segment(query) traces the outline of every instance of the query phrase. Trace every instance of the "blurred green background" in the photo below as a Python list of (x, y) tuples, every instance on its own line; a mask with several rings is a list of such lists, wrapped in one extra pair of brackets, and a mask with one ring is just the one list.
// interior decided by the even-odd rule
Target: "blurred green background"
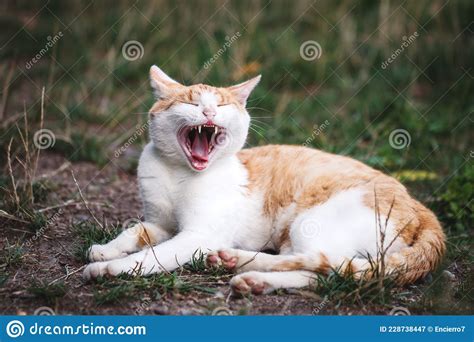
[[(474, 7), (471, 1), (420, 1), (414, 2), (380, 1), (329, 1), (325, 2), (303, 1), (177, 1), (134, 2), (116, 1), (89, 2), (35, 1), (6, 1), (1, 12), (1, 75), (4, 87), (12, 67), (7, 106), (3, 110), (4, 119), (23, 111), (23, 103), (31, 115), (37, 113), (42, 87), (46, 87), (46, 121), (64, 142), (102, 148), (127, 136), (126, 130), (143, 121), (153, 100), (149, 89), (148, 72), (150, 65), (157, 64), (173, 77), (186, 84), (201, 82), (217, 85), (228, 85), (259, 73), (264, 76), (249, 104), (251, 114), (257, 118), (248, 144), (279, 143), (302, 144), (311, 134), (314, 126), (329, 120), (330, 126), (311, 142), (315, 147), (355, 156), (375, 166), (391, 168), (403, 167), (428, 169), (436, 173), (447, 174), (469, 158), (469, 135), (472, 128), (474, 42), (472, 38)], [(397, 127), (409, 131), (411, 142), (408, 151), (393, 150), (388, 143), (388, 134)], [(144, 49), (142, 57), (131, 62), (122, 56), (122, 46), (131, 39), (140, 42)], [(300, 45), (314, 39), (321, 47), (321, 57), (308, 62), (300, 56)], [(384, 69), (381, 65), (415, 31), (419, 37)], [(237, 31), (241, 35), (208, 69), (203, 66)], [(63, 35), (38, 62), (27, 68), (27, 64), (58, 32)], [(82, 157), (104, 162), (108, 159), (99, 155), (93, 157), (84, 152)]]
[[(26, 111), (30, 136), (38, 130), (41, 112), (41, 91), (45, 88), (44, 127), (53, 131), (57, 142), (48, 151), (60, 153), (73, 161), (85, 160), (96, 164), (100, 168), (112, 163), (128, 172), (133, 172), (141, 147), (147, 140), (147, 134), (134, 134), (146, 123), (148, 110), (153, 102), (148, 77), (149, 66), (156, 64), (183, 84), (204, 83), (219, 86), (231, 85), (261, 73), (263, 78), (247, 105), (253, 117), (248, 146), (276, 143), (301, 144), (354, 157), (399, 178), (440, 217), (450, 238), (448, 260), (472, 265), (472, 228), (474, 224), (474, 148), (473, 144), (474, 106), (474, 38), (474, 4), (471, 0), (457, 1), (426, 0), (418, 1), (194, 1), (1, 1), (0, 8), (0, 158), (2, 191), (10, 187), (6, 159), (8, 144), (12, 138), (12, 156), (23, 154), (18, 127), (23, 125)], [(402, 130), (409, 143), (399, 148), (392, 147), (390, 134)], [(302, 57), (302, 49), (308, 41), (317, 42), (317, 56)], [(137, 58), (127, 57), (123, 50), (132, 40), (139, 49)], [(133, 146), (117, 159), (114, 152), (134, 135)], [(472, 274), (461, 288), (472, 289)]]
[[(4, 165), (7, 142), (18, 134), (14, 126), (26, 110), (32, 124), (40, 115), (41, 89), (45, 86), (45, 127), (55, 132), (56, 143), (51, 149), (63, 153), (72, 160), (88, 160), (104, 166), (113, 158), (113, 152), (130, 138), (147, 119), (147, 112), (153, 102), (148, 80), (148, 68), (155, 63), (177, 80), (187, 84), (203, 82), (215, 85), (229, 85), (260, 73), (264, 76), (248, 104), (250, 113), (254, 117), (248, 146), (270, 143), (305, 144), (329, 151), (353, 156), (377, 168), (393, 173), (408, 181), (432, 181), (428, 188), (420, 186), (427, 196), (460, 172), (472, 168), (473, 93), (474, 89), (472, 62), (474, 58), (473, 21), (474, 5), (467, 1), (358, 1), (182, 1), (127, 2), (123, 1), (48, 1), (3, 1), (0, 17), (0, 42), (2, 98), (1, 160)], [(398, 150), (390, 145), (390, 133), (397, 128), (408, 132), (410, 145)], [(316, 59), (302, 58), (300, 49), (306, 41), (319, 43)], [(125, 58), (124, 50), (131, 40), (139, 43), (138, 58)], [(136, 153), (131, 156), (132, 162), (116, 163), (133, 172)], [(145, 133), (133, 140), (138, 149), (148, 139)], [(390, 63), (386, 62), (393, 53), (397, 57)], [(400, 50), (415, 34), (416, 38)]]
[[(4, 166), (7, 142), (19, 133), (13, 128), (26, 110), (33, 126), (40, 116), (41, 89), (45, 86), (45, 127), (53, 131), (57, 140), (52, 149), (64, 154), (72, 160), (88, 160), (104, 166), (113, 156), (113, 151), (129, 139), (138, 127), (146, 122), (148, 110), (153, 101), (148, 80), (149, 65), (157, 64), (170, 75), (185, 84), (204, 82), (214, 85), (229, 85), (260, 73), (264, 76), (248, 104), (253, 119), (248, 146), (270, 143), (304, 144), (334, 152), (353, 156), (375, 167), (398, 175), (408, 181), (432, 181), (428, 187), (419, 187), (426, 193), (437, 191), (460, 172), (468, 175), (472, 186), (472, 142), (473, 114), (474, 6), (471, 1), (366, 1), (343, 1), (181, 1), (129, 2), (124, 1), (78, 2), (3, 1), (0, 18), (2, 106), (1, 159)], [(408, 132), (410, 144), (401, 150), (391, 147), (389, 136), (397, 128)], [(309, 40), (319, 43), (317, 59), (302, 58), (300, 47)], [(137, 41), (143, 48), (135, 60), (126, 59), (122, 49), (129, 41)], [(400, 54), (396, 51), (415, 34), (416, 38)], [(146, 141), (146, 134), (141, 134), (134, 142), (138, 147)], [(387, 59), (395, 52), (396, 58), (389, 64)]]

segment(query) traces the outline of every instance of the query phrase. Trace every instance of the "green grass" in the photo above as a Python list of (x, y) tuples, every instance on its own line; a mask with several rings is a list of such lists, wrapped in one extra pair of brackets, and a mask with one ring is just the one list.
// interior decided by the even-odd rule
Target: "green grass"
[(167, 294), (180, 293), (187, 293), (191, 291), (196, 291), (215, 294), (216, 290), (198, 284), (194, 282), (189, 281), (184, 277), (180, 276), (176, 271), (172, 273), (165, 273), (155, 274), (145, 277), (137, 277), (124, 274), (114, 278), (99, 278), (94, 285), (94, 299), (97, 305), (101, 305), (109, 303), (116, 303), (125, 298), (138, 300), (142, 298), (146, 295), (153, 300), (159, 299)]
[(29, 293), (38, 298), (51, 305), (52, 305), (59, 299), (65, 296), (68, 291), (68, 287), (62, 282), (51, 284), (44, 281), (37, 280), (33, 280), (32, 285), (27, 289)]
[(191, 258), (191, 260), (187, 265), (189, 270), (193, 271), (194, 272), (202, 272), (206, 270), (207, 269), (206, 262), (206, 255), (199, 249), (194, 252)]
[[(167, 294), (197, 292), (212, 294), (216, 293), (217, 289), (211, 285), (214, 280), (230, 277), (228, 272), (221, 269), (210, 269), (205, 266), (205, 255), (199, 249), (194, 253), (190, 262), (186, 264), (180, 269), (171, 273), (166, 272), (145, 277), (137, 277), (126, 274), (122, 274), (115, 278), (100, 277), (94, 285), (94, 298), (97, 305), (116, 303), (125, 298), (140, 299), (146, 295), (153, 300), (157, 300)], [(198, 273), (203, 276), (195, 274)]]
[(330, 275), (326, 276), (316, 274), (316, 284), (313, 290), (320, 296), (326, 298), (330, 301), (337, 307), (341, 305), (356, 305), (379, 304), (384, 305), (393, 301), (394, 297), (393, 289), (396, 287), (394, 280), (390, 277), (384, 277), (381, 284), (378, 278), (369, 280), (359, 279), (342, 274), (339, 270), (333, 270)]
[[(355, 6), (346, 2), (313, 5), (320, 14), (310, 8), (302, 18), (301, 8), (307, 8), (312, 2), (302, 1), (301, 6), (289, 7), (282, 4), (272, 4), (258, 15), (260, 7), (249, 9), (245, 4), (231, 3), (226, 5), (227, 11), (216, 4), (210, 4), (198, 12), (193, 11), (191, 5), (177, 9), (172, 1), (163, 1), (158, 12), (153, 4), (137, 4), (134, 8), (127, 2), (120, 2), (112, 8), (104, 4), (95, 3), (76, 19), (73, 26), (58, 43), (54, 61), (49, 54), (28, 70), (28, 77), (46, 87), (48, 98), (46, 102), (47, 124), (58, 136), (56, 149), (74, 160), (88, 160), (102, 165), (108, 161), (114, 148), (126, 141), (133, 132), (137, 123), (144, 123), (152, 98), (147, 79), (150, 64), (158, 64), (173, 77), (187, 84), (201, 82), (219, 85), (233, 84), (257, 73), (263, 73), (262, 81), (249, 102), (250, 111), (256, 118), (249, 144), (280, 143), (302, 144), (311, 134), (312, 127), (328, 119), (330, 126), (311, 142), (312, 146), (354, 156), (379, 168), (396, 171), (401, 168), (427, 169), (420, 160), (429, 154), (428, 166), (443, 177), (462, 163), (472, 121), (466, 118), (473, 109), (470, 99), (473, 89), (472, 76), (465, 74), (473, 57), (473, 42), (462, 29), (470, 24), (474, 6), (465, 1), (450, 3), (436, 15), (430, 8), (431, 1), (389, 5), (384, 16), (380, 17), (381, 9), (377, 3), (363, 2)], [(60, 30), (61, 24), (43, 10), (37, 18), (37, 27), (30, 33), (36, 41), (25, 34), (18, 35), (14, 45), (8, 44), (0, 56), (6, 59), (14, 55), (26, 61), (43, 45), (47, 37)], [(392, 149), (388, 142), (389, 133), (396, 128), (405, 128), (413, 140), (408, 152)], [(309, 39), (318, 41), (322, 48), (322, 57), (309, 63), (299, 56), (300, 44)], [(124, 60), (121, 50), (123, 43), (133, 39), (140, 41), (144, 47), (144, 57), (135, 61)], [(407, 36), (419, 30), (419, 38), (385, 69), (379, 67), (403, 41), (403, 36)], [(65, 22), (72, 19), (84, 9), (79, 3), (66, 8), (54, 0), (48, 7)], [(225, 43), (225, 38), (238, 31), (243, 35), (206, 71), (202, 66)], [(5, 38), (19, 26), (13, 18), (6, 22)], [(10, 86), (11, 97), (20, 89), (22, 77), (14, 71), (20, 78)], [(32, 122), (38, 115), (38, 104), (27, 107)], [(30, 85), (32, 98), (39, 98), (39, 89)], [(216, 11), (211, 24), (201, 27)], [(62, 67), (73, 67), (65, 77)], [(144, 144), (145, 134), (134, 144)], [(12, 111), (15, 107), (15, 98), (9, 106)], [(251, 19), (251, 27), (241, 27)], [(153, 23), (160, 23), (160, 29), (154, 29)], [(1, 136), (8, 140), (11, 132)], [(427, 23), (422, 29), (417, 23)]]
[(74, 224), (72, 228), (77, 236), (78, 240), (75, 244), (74, 249), (74, 254), (78, 261), (84, 262), (88, 262), (87, 256), (87, 252), (90, 247), (94, 244), (104, 244), (112, 240), (117, 237), (121, 230), (120, 226), (116, 225), (107, 225), (103, 224), (104, 228), (99, 227), (97, 223), (90, 221), (85, 221)]
[[(69, 4), (54, 0), (41, 12), (42, 2), (18, 2), (0, 14), (0, 45), (15, 36), (0, 52), (0, 85), (9, 85), (4, 118), (18, 118), (7, 125), (0, 125), (0, 205), (9, 213), (29, 222), (29, 230), (37, 231), (47, 219), (36, 211), (54, 189), (54, 185), (37, 182), (18, 184), (19, 204), (12, 200), (12, 185), (8, 171), (6, 154), (9, 141), (13, 139), (12, 149), (13, 171), (21, 179), (22, 167), (17, 158), (24, 162), (26, 157), (19, 131), (31, 138), (40, 126), (41, 108), (41, 87), (46, 87), (44, 127), (55, 132), (56, 142), (50, 149), (73, 161), (88, 161), (103, 167), (111, 161), (126, 171), (133, 172), (138, 153), (124, 153), (116, 160), (114, 154), (147, 119), (147, 112), (153, 102), (148, 80), (148, 68), (155, 63), (177, 80), (186, 84), (202, 82), (220, 86), (234, 84), (260, 73), (264, 76), (247, 104), (253, 119), (247, 146), (280, 143), (302, 145), (309, 141), (309, 146), (354, 157), (402, 180), (414, 195), (436, 212), (448, 236), (448, 250), (444, 266), (458, 265), (462, 276), (452, 294), (453, 298), (472, 299), (472, 283), (474, 206), (472, 133), (474, 120), (473, 79), (474, 41), (471, 36), (474, 5), (468, 0), (445, 2), (427, 0), (407, 2), (342, 1), (321, 3), (303, 0), (291, 6), (284, 2), (260, 3), (249, 2), (207, 3), (205, 7), (195, 0), (182, 7), (169, 0), (133, 4), (121, 0), (111, 5), (96, 2), (86, 9), (80, 1)], [(371, 288), (358, 292), (360, 284), (335, 275), (321, 281), (321, 292), (343, 304), (350, 300), (384, 302), (389, 291), (380, 294)], [(91, 222), (75, 224), (73, 228), (80, 238), (74, 252), (80, 262), (86, 262), (85, 251), (94, 243), (104, 243), (119, 234), (119, 227), (102, 228)], [(300, 57), (300, 46), (307, 40), (316, 40), (322, 48), (321, 58), (308, 62)], [(60, 30), (65, 36), (37, 63), (27, 70), (24, 65)], [(144, 47), (143, 57), (131, 62), (123, 57), (121, 47), (129, 40), (138, 40)], [(196, 253), (185, 269), (213, 276), (226, 275), (223, 270), (205, 270), (203, 254)], [(395, 149), (390, 145), (389, 136), (395, 128), (409, 131), (411, 142), (407, 148)], [(236, 31), (242, 35), (208, 70), (202, 67)], [(381, 65), (415, 30), (419, 37), (384, 70)], [(109, 287), (111, 299), (120, 298), (127, 291), (126, 282)], [(147, 134), (141, 134), (127, 152), (139, 151), (147, 139)], [(107, 302), (107, 285), (100, 291), (98, 302)], [(21, 30), (28, 18), (38, 12), (31, 25)], [(6, 78), (14, 60), (11, 82)], [(28, 125), (24, 125), (23, 108), (27, 113)], [(10, 261), (19, 257), (11, 250)], [(355, 291), (356, 297), (342, 298)], [(314, 131), (327, 121), (323, 130)], [(427, 303), (437, 295), (427, 296)]]
[(18, 242), (15, 244), (9, 244), (7, 240), (5, 248), (1, 251), (0, 256), (0, 270), (4, 271), (12, 267), (18, 267), (21, 263), (23, 257), (24, 251), (20, 243)]

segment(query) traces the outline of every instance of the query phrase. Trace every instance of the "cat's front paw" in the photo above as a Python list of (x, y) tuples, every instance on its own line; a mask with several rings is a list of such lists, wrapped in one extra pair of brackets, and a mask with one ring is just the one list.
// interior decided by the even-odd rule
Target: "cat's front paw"
[(222, 266), (229, 270), (234, 270), (237, 266), (239, 258), (238, 255), (238, 251), (233, 249), (224, 249), (222, 250), (209, 252), (207, 255), (207, 265), (211, 267), (217, 267)]
[(145, 267), (143, 262), (143, 258), (137, 257), (132, 255), (127, 257), (110, 261), (94, 262), (87, 265), (83, 272), (83, 279), (88, 280), (103, 276), (116, 276), (122, 273), (126, 273), (130, 275), (135, 275), (135, 276), (153, 273), (157, 272), (154, 267), (154, 265), (149, 265)]
[(108, 271), (107, 266), (108, 262), (95, 262), (86, 266), (86, 267), (83, 272), (83, 279), (87, 281), (88, 280), (94, 279), (100, 276), (104, 276), (108, 275)]
[(251, 293), (255, 295), (259, 295), (265, 293), (271, 292), (271, 288), (269, 284), (265, 282), (260, 272), (247, 272), (242, 274), (234, 276), (230, 282), (231, 290), (234, 295), (245, 295)]
[(104, 261), (116, 259), (121, 258), (127, 255), (126, 253), (120, 251), (119, 249), (112, 247), (104, 245), (99, 245), (97, 244), (90, 247), (87, 254), (89, 260), (93, 262), (98, 261)]

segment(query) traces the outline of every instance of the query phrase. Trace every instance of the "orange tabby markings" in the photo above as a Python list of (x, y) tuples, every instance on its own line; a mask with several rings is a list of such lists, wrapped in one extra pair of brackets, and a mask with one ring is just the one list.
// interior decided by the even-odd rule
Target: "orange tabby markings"
[(143, 248), (145, 246), (151, 246), (155, 244), (156, 244), (157, 241), (154, 241), (154, 240), (145, 227), (144, 228), (141, 224), (138, 232), (138, 236), (137, 245), (141, 248)]
[[(402, 283), (408, 283), (425, 275), (435, 268), (445, 250), (445, 236), (434, 214), (409, 195), (405, 187), (396, 180), (355, 160), (303, 147), (279, 145), (270, 145), (240, 151), (238, 155), (242, 163), (247, 168), (249, 181), (247, 185), (249, 192), (260, 191), (264, 196), (263, 213), (274, 221), (279, 213), (292, 204), (296, 204), (296, 214), (314, 206), (324, 203), (337, 193), (353, 188), (365, 189), (364, 204), (379, 214), (390, 217), (391, 222), (395, 223), (397, 232), (411, 248), (402, 251), (399, 256), (389, 258), (387, 267), (397, 269), (409, 267), (407, 271), (401, 273), (398, 280)], [(279, 232), (276, 248), (291, 245), (289, 230), (287, 226)], [(308, 269), (307, 265), (292, 261), (280, 264), (276, 269), (281, 270)], [(361, 271), (351, 262), (347, 262), (343, 264), (344, 272), (355, 273)], [(316, 267), (317, 272), (326, 273), (330, 267), (327, 258)], [(388, 247), (392, 241), (385, 241), (384, 248)], [(379, 223), (384, 230), (385, 220)], [(335, 268), (340, 265), (330, 265)]]
[[(396, 273), (401, 284), (412, 282), (434, 269), (445, 251), (445, 236), (434, 214), (410, 196), (405, 187), (396, 180), (353, 159), (299, 146), (272, 145), (243, 150), (251, 119), (245, 108), (249, 95), (260, 80), (260, 76), (227, 88), (220, 88), (202, 84), (185, 86), (172, 79), (156, 66), (151, 66), (150, 81), (157, 100), (150, 111), (150, 142), (145, 148), (140, 159), (138, 173), (146, 220), (132, 239), (126, 231), (107, 244), (91, 246), (89, 256), (92, 262), (83, 272), (86, 280), (105, 274), (115, 275), (124, 272), (142, 275), (173, 270), (190, 261), (196, 250), (210, 251), (207, 256), (207, 265), (221, 265), (238, 273), (230, 281), (235, 292), (262, 294), (281, 288), (296, 288), (312, 285), (316, 273), (327, 274), (336, 269), (344, 275), (367, 279), (383, 274)], [(276, 249), (278, 255), (261, 252), (264, 247)], [(217, 145), (218, 136), (228, 143)]]

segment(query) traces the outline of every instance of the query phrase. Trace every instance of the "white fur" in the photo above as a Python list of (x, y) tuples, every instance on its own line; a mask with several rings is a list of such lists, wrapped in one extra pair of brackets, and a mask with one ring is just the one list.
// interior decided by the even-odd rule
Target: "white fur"
[[(252, 252), (239, 251), (232, 248), (254, 251), (274, 247), (275, 236), (295, 214), (295, 206), (290, 206), (281, 211), (275, 219), (271, 220), (263, 215), (263, 194), (258, 192), (247, 193), (248, 173), (235, 155), (245, 143), (250, 120), (247, 113), (233, 105), (217, 106), (216, 97), (211, 93), (203, 93), (197, 106), (179, 103), (160, 113), (152, 113), (150, 131), (151, 141), (145, 148), (139, 162), (138, 179), (145, 215), (145, 226), (148, 232), (159, 243), (154, 247), (138, 251), (138, 243), (130, 235), (136, 227), (122, 234), (116, 239), (103, 246), (96, 245), (91, 248), (89, 255), (91, 261), (98, 261), (88, 265), (84, 272), (85, 279), (107, 274), (116, 275), (123, 272), (146, 274), (173, 270), (190, 260), (193, 253), (198, 249), (204, 252), (221, 249), (226, 250), (232, 255), (251, 258)], [(376, 258), (377, 250), (377, 230), (374, 211), (363, 204), (363, 192), (359, 189), (351, 189), (335, 195), (326, 202), (309, 209), (295, 217), (290, 229), (292, 248), (281, 252), (290, 257), (297, 255), (316, 260), (320, 252), (326, 254), (331, 261), (350, 259), (369, 254)], [(197, 172), (191, 169), (176, 137), (177, 130), (183, 125), (194, 125), (206, 123), (203, 108), (211, 108), (216, 111), (215, 124), (224, 127), (230, 139), (227, 144), (217, 151), (204, 172)], [(276, 288), (305, 286), (309, 283), (308, 272), (304, 271), (270, 272), (249, 272), (238, 275), (232, 282), (236, 286), (253, 275), (254, 281), (268, 284), (266, 291)], [(284, 257), (261, 254), (255, 264), (245, 270), (267, 271)], [(258, 80), (236, 86), (241, 92), (239, 100), (245, 101)], [(390, 221), (386, 227), (387, 241), (395, 237), (394, 226)], [(161, 70), (152, 70), (155, 76), (163, 78), (165, 82), (176, 82), (161, 75)], [(158, 78), (153, 86), (161, 91), (163, 86)], [(398, 242), (391, 247), (392, 252), (400, 249), (402, 244)]]
[[(386, 217), (381, 216), (380, 223), (375, 221), (375, 211), (363, 204), (364, 193), (361, 189), (355, 188), (338, 193), (322, 204), (311, 208), (298, 215), (291, 227), (290, 236), (294, 253), (300, 253), (313, 254), (322, 252), (328, 257), (331, 264), (341, 263), (346, 258), (363, 258), (369, 255), (376, 258), (377, 252), (383, 246), (377, 246), (380, 241), (380, 229), (386, 233), (384, 250), (396, 237), (394, 226), (390, 220), (385, 228)], [(397, 251), (404, 245), (397, 239), (388, 250), (389, 254)]]

